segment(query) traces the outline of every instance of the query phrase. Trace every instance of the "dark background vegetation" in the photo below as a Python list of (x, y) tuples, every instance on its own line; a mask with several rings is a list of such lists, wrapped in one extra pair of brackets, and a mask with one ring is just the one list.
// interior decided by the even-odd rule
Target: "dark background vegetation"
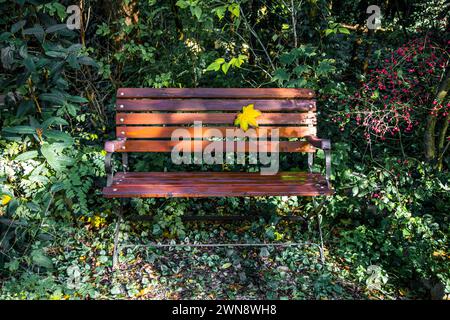
[[(0, 109), (0, 295), (4, 299), (166, 298), (344, 299), (348, 298), (375, 299), (448, 299), (450, 293), (449, 210), (449, 69), (449, 5), (444, 0), (413, 1), (283, 0), (181, 0), (82, 0), (74, 1), (0, 0), (0, 94), (5, 97)], [(121, 231), (121, 241), (132, 245), (122, 250), (119, 270), (111, 271), (111, 260), (114, 214), (119, 202), (102, 199), (101, 189), (105, 184), (103, 141), (114, 138), (114, 96), (118, 87), (305, 87), (318, 91), (319, 136), (333, 141), (332, 181), (337, 193), (328, 199), (322, 214), (327, 263), (319, 263), (317, 247), (307, 241), (317, 242), (316, 222), (312, 217), (317, 204), (309, 199), (292, 197), (209, 199), (133, 199), (130, 211), (155, 216), (149, 223), (125, 223)], [(283, 249), (154, 249), (136, 245), (152, 242), (242, 242), (281, 241), (306, 242), (302, 246)], [(233, 224), (181, 223), (182, 214), (244, 214), (249, 212), (263, 214), (258, 221)], [(169, 156), (160, 154), (131, 157), (132, 170), (174, 170)], [(383, 16), (380, 30), (368, 30), (365, 26), (368, 5), (379, 4)], [(67, 30), (68, 5), (80, 5), (82, 17), (81, 30)], [(305, 170), (305, 157), (285, 155), (282, 170)], [(278, 217), (293, 213), (304, 218), (299, 222), (284, 222)], [(317, 172), (323, 170), (323, 155), (319, 151), (315, 166)]]

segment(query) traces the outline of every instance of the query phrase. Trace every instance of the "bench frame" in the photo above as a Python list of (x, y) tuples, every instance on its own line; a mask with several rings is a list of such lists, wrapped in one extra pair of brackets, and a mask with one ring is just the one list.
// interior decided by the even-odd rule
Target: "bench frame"
[[(105, 168), (107, 179), (106, 187), (112, 186), (115, 172), (112, 159), (114, 153), (125, 148), (126, 138), (119, 138), (116, 140), (105, 142)], [(331, 143), (329, 139), (321, 139), (315, 136), (308, 135), (304, 137), (309, 144), (316, 148), (324, 151), (325, 161), (325, 177), (327, 185), (331, 188), (330, 182), (331, 170)], [(119, 243), (120, 226), (124, 219), (125, 198), (122, 198), (120, 208), (116, 214), (117, 218), (114, 237), (113, 264), (113, 269), (116, 269), (118, 265), (118, 258), (121, 247)], [(155, 244), (148, 244), (145, 246), (152, 247), (183, 246), (199, 247), (232, 246), (289, 246), (300, 245), (300, 243), (260, 243), (258, 244), (242, 243), (240, 244), (185, 244), (181, 245)], [(316, 208), (315, 214), (317, 219), (320, 244), (309, 243), (319, 246), (321, 263), (325, 262), (323, 239), (321, 227), (321, 223), (322, 217), (321, 212), (324, 207), (325, 198)], [(218, 221), (231, 220), (245, 220), (253, 218), (258, 216), (209, 216), (205, 217), (193, 216), (183, 216), (183, 220), (214, 220)], [(128, 152), (120, 152), (123, 172), (129, 172)], [(308, 165), (308, 170), (311, 174), (314, 161), (314, 153), (309, 152), (307, 161)], [(153, 216), (137, 216), (130, 220), (149, 220)], [(298, 220), (300, 217), (293, 216), (283, 217), (292, 220)], [(315, 204), (315, 197), (312, 197)]]

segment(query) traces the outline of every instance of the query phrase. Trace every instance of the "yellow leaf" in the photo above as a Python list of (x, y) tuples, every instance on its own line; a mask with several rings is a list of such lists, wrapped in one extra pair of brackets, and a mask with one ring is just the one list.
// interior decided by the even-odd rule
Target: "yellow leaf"
[(1, 204), (4, 205), (8, 204), (12, 198), (11, 196), (7, 195), (2, 195), (1, 198)]
[(445, 251), (441, 250), (437, 250), (439, 251), (434, 251), (433, 254), (434, 257), (446, 257), (446, 255), (447, 255)]
[(240, 126), (240, 127), (243, 131), (247, 131), (249, 126), (249, 125), (256, 128), (258, 127), (258, 124), (256, 118), (260, 116), (262, 113), (258, 110), (254, 109), (254, 104), (250, 104), (248, 105), (243, 107), (242, 112), (238, 114), (236, 120), (235, 118), (234, 125), (236, 126)]

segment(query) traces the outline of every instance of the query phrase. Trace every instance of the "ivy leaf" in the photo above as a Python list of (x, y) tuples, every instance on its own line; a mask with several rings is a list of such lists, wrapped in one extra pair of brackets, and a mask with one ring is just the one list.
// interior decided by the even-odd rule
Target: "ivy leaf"
[(327, 75), (327, 74), (332, 72), (336, 69), (335, 68), (329, 61), (325, 60), (322, 61), (321, 60), (316, 70), (316, 74), (319, 76)]
[(289, 75), (286, 71), (285, 69), (277, 69), (272, 79), (273, 81), (277, 81), (278, 80), (281, 84), (284, 81), (289, 80)]
[(248, 130), (249, 125), (253, 127), (257, 128), (258, 126), (256, 118), (260, 116), (262, 114), (259, 110), (255, 110), (254, 108), (254, 104), (250, 104), (248, 105), (243, 107), (242, 112), (238, 114), (236, 120), (235, 118), (234, 125), (236, 126), (240, 126), (240, 127), (244, 132)]
[(307, 72), (308, 70), (309, 72), (310, 67), (306, 65), (300, 65), (296, 67), (292, 70), (298, 75), (302, 75), (302, 74)]

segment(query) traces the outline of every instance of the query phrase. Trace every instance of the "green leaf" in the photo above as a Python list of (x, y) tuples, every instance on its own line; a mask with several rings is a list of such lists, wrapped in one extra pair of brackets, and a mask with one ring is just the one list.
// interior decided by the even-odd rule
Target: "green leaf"
[(379, 97), (379, 91), (377, 90), (375, 90), (371, 96), (371, 99), (374, 100), (378, 99)]
[(69, 157), (62, 155), (57, 154), (62, 151), (61, 150), (62, 148), (60, 144), (50, 144), (46, 142), (41, 147), (41, 152), (42, 154), (45, 158), (50, 166), (51, 167), (56, 171), (61, 171), (67, 166), (72, 164), (73, 163), (73, 159)]
[(51, 188), (50, 189), (51, 192), (54, 193), (58, 192), (59, 191), (64, 189), (64, 184), (63, 182), (59, 182), (54, 184), (53, 184)]
[(31, 100), (22, 100), (20, 104), (19, 105), (17, 112), (17, 117), (20, 117), (26, 114), (31, 110), (33, 110), (34, 102)]
[(79, 64), (92, 66), (97, 68), (98, 66), (98, 64), (91, 58), (87, 56), (83, 56), (78, 58), (78, 62)]
[(339, 30), (338, 31), (342, 34), (350, 34), (350, 32), (347, 28), (341, 27), (337, 29)]
[(281, 84), (284, 80), (285, 81), (289, 80), (290, 76), (289, 75), (285, 69), (277, 69), (272, 79), (274, 81), (279, 81)]
[(23, 63), (26, 68), (30, 73), (35, 71), (36, 69), (36, 67), (34, 62), (32, 58), (28, 56), (28, 57), (23, 60)]
[(201, 7), (197, 6), (193, 8), (192, 10), (193, 16), (194, 14), (199, 21), (202, 15), (202, 11)]
[(221, 268), (224, 269), (226, 269), (232, 266), (232, 263), (228, 262), (224, 264), (223, 264)]
[(65, 52), (50, 50), (48, 51), (46, 51), (45, 54), (53, 58), (65, 58), (67, 55), (67, 53)]
[(326, 29), (325, 32), (325, 36), (327, 36), (334, 33), (336, 32), (332, 29)]
[(77, 70), (80, 69), (80, 64), (78, 63), (78, 59), (76, 55), (72, 54), (69, 54), (67, 58), (67, 61), (71, 67)]
[(319, 76), (324, 76), (329, 74), (330, 73), (335, 71), (335, 67), (327, 60), (321, 60), (316, 70), (316, 74)]
[(42, 123), (42, 127), (45, 128), (47, 128), (53, 125), (68, 125), (68, 122), (64, 119), (60, 117), (50, 117), (50, 118), (46, 120)]
[(298, 75), (301, 75), (309, 71), (310, 69), (311, 68), (307, 65), (300, 65), (296, 67), (295, 67), (293, 71)]
[(51, 103), (55, 105), (62, 105), (65, 103), (65, 99), (59, 94), (53, 93), (45, 93), (38, 96), (41, 101), (46, 101)]
[(3, 131), (8, 133), (25, 134), (32, 134), (36, 133), (36, 129), (34, 127), (30, 126), (16, 126), (14, 127), (4, 128)]
[(206, 71), (218, 71), (223, 63), (225, 62), (225, 59), (223, 58), (219, 58), (217, 59), (207, 67)]
[(28, 47), (26, 45), (22, 45), (19, 50), (19, 54), (23, 59), (24, 57), (24, 59), (28, 57)]
[(86, 98), (78, 96), (69, 96), (67, 99), (72, 102), (79, 103), (87, 103), (89, 102)]
[(219, 20), (223, 19), (224, 15), (225, 17), (225, 13), (227, 10), (227, 6), (225, 5), (221, 6), (220, 6), (213, 9), (212, 12), (216, 14), (219, 19)]
[(34, 35), (38, 40), (42, 40), (44, 36), (45, 32), (42, 26), (38, 25), (37, 26), (30, 28), (24, 29), (23, 31), (23, 35)]
[(227, 74), (228, 71), (231, 65), (230, 63), (223, 63), (222, 66), (222, 71), (225, 73), (223, 74)]
[(73, 139), (68, 133), (56, 130), (45, 130), (43, 134), (45, 137), (51, 140), (57, 141), (61, 141), (69, 145), (72, 145), (73, 143)]
[(15, 33), (24, 27), (26, 23), (26, 20), (21, 20), (11, 26), (11, 33)]
[(71, 53), (79, 52), (82, 48), (82, 44), (81, 44), (76, 43), (72, 45), (68, 48), (67, 49), (68, 52)]
[(31, 253), (31, 255), (33, 263), (34, 264), (40, 267), (45, 267), (43, 268), (51, 269), (53, 268), (53, 264), (51, 259), (46, 256), (41, 249), (37, 249), (39, 250), (33, 250)]
[(266, 247), (262, 247), (260, 250), (260, 254), (258, 254), (262, 257), (268, 257), (270, 254), (267, 248)]
[(35, 151), (31, 151), (25, 152), (17, 156), (14, 160), (19, 161), (24, 161), (32, 159), (38, 156), (38, 152), (34, 150)]
[(179, 8), (184, 9), (188, 7), (189, 5), (189, 3), (183, 0), (179, 0), (176, 2), (176, 6), (181, 7)]
[(298, 58), (298, 52), (295, 52), (293, 49), (291, 52), (280, 55), (280, 62), (285, 65), (289, 65), (294, 62), (295, 59)]
[(229, 5), (228, 10), (233, 16), (238, 17), (239, 17), (240, 13), (240, 7), (238, 3), (233, 3)]
[(244, 55), (240, 55), (236, 58), (232, 58), (230, 62), (230, 64), (232, 60), (232, 65), (239, 68), (247, 59), (247, 56)]
[(51, 26), (48, 28), (47, 28), (45, 32), (48, 33), (52, 33), (63, 30), (67, 29), (67, 25), (65, 24), (58, 24)]

